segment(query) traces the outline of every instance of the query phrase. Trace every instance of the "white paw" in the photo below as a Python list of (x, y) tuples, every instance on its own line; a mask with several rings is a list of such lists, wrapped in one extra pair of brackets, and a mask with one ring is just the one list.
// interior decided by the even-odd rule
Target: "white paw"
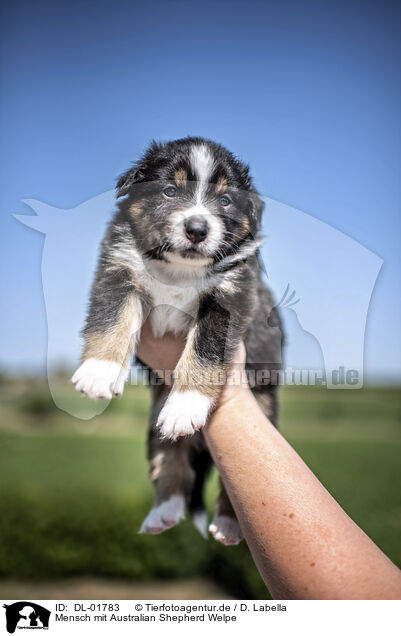
[(139, 533), (158, 534), (176, 525), (185, 515), (185, 500), (183, 496), (179, 495), (175, 495), (163, 502), (159, 505), (152, 508), (148, 515), (143, 522)]
[(157, 426), (160, 430), (161, 436), (168, 439), (175, 440), (180, 436), (186, 436), (191, 435), (205, 425), (209, 411), (212, 405), (211, 399), (204, 395), (196, 391), (186, 391), (184, 392), (172, 392), (168, 398), (164, 406), (159, 415)]
[(122, 394), (125, 382), (128, 376), (129, 371), (117, 363), (104, 360), (97, 360), (91, 357), (81, 365), (74, 374), (71, 379), (76, 389), (93, 399), (105, 398), (109, 399), (115, 396)]
[(216, 515), (209, 527), (209, 530), (215, 539), (227, 546), (236, 545), (241, 541), (243, 537), (238, 521), (234, 518), (222, 515)]

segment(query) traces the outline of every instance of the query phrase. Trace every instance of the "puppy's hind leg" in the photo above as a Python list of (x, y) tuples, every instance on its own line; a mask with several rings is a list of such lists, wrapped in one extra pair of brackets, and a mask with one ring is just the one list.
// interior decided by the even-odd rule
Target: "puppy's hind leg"
[(180, 520), (184, 518), (189, 497), (193, 486), (195, 475), (188, 459), (188, 451), (186, 439), (173, 443), (153, 438), (151, 442), (151, 451), (150, 464), (151, 478), (155, 485), (156, 495), (154, 504), (142, 525), (141, 532), (152, 534), (158, 534), (178, 524)]
[(236, 516), (221, 479), (220, 480), (220, 493), (217, 501), (216, 510), (213, 520), (209, 527), (209, 530), (215, 539), (227, 546), (236, 545), (241, 541), (243, 537), (241, 529), (237, 520)]
[(155, 503), (143, 523), (140, 532), (151, 534), (158, 534), (176, 525), (185, 515), (185, 511), (191, 495), (195, 479), (195, 472), (190, 463), (190, 440), (183, 438), (174, 443), (161, 439), (155, 425), (161, 408), (168, 394), (168, 386), (154, 387), (154, 402), (152, 412), (152, 424), (149, 439), (150, 476), (155, 486), (156, 492)]

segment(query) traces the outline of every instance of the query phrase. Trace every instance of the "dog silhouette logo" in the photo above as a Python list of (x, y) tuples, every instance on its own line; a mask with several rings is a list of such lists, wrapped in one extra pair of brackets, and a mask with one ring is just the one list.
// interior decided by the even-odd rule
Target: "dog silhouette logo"
[(51, 612), (47, 609), (37, 604), (30, 601), (20, 601), (9, 605), (4, 604), (3, 606), (6, 611), (6, 627), (8, 632), (13, 634), (17, 628), (20, 629), (48, 629), (50, 616)]
[(278, 324), (278, 315), (279, 313), (286, 327), (285, 332), (285, 362), (287, 368), (296, 369), (320, 369), (324, 375), (324, 358), (322, 348), (316, 337), (302, 326), (298, 317), (297, 310), (292, 308), (300, 302), (295, 289), (294, 291), (288, 283), (280, 299), (269, 314), (267, 318), (268, 325), (270, 329), (277, 328)]
[[(328, 388), (359, 388), (363, 385), (365, 330), (368, 312), (374, 289), (383, 261), (380, 257), (337, 228), (296, 208), (263, 196), (266, 208), (264, 225), (265, 239), (260, 249), (259, 259), (266, 281), (279, 300), (266, 320), (266, 326), (273, 332), (279, 328), (278, 313), (283, 317), (285, 340), (285, 353), (281, 361), (281, 346), (273, 353), (274, 360), (259, 359), (260, 363), (283, 363), (283, 369), (319, 370)], [(37, 200), (24, 199), (23, 203), (34, 211), (36, 215), (16, 214), (15, 218), (25, 225), (45, 235), (41, 271), (47, 321), (47, 364), (49, 389), (57, 407), (78, 418), (90, 419), (106, 409), (105, 400), (76, 402), (66, 390), (59, 390), (56, 373), (51, 372), (59, 362), (65, 361), (73, 368), (77, 368), (82, 349), (81, 330), (85, 317), (90, 288), (97, 262), (99, 246), (115, 205), (115, 191), (108, 191), (84, 202), (71, 209), (61, 209)], [(357, 383), (338, 382), (336, 378), (341, 368), (357, 373)]]

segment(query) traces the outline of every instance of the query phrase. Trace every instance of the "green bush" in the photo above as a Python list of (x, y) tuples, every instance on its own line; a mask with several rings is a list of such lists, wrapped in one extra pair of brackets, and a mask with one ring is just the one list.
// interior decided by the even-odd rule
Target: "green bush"
[(19, 410), (22, 412), (35, 417), (42, 417), (54, 414), (57, 410), (51, 395), (48, 393), (35, 392), (21, 399), (19, 403)]
[(234, 548), (225, 548), (202, 538), (188, 520), (159, 537), (138, 534), (138, 529), (149, 508), (150, 502), (137, 497), (108, 495), (98, 492), (83, 492), (69, 493), (60, 498), (57, 494), (44, 498), (40, 494), (14, 491), (0, 494), (0, 503), (2, 511), (0, 526), (0, 577), (35, 580), (73, 576), (117, 577), (137, 581), (157, 579), (174, 579), (210, 576), (232, 593), (242, 597), (265, 598), (267, 593), (244, 545)]

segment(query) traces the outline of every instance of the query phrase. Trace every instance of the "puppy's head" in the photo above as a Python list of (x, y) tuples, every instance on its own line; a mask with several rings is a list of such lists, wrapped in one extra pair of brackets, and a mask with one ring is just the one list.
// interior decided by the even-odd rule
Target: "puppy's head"
[(209, 140), (191, 137), (167, 143), (153, 142), (140, 161), (130, 170), (120, 178), (117, 185), (118, 197), (126, 197), (120, 206), (127, 214), (133, 228), (141, 252), (170, 262), (205, 265), (238, 253), (253, 241), (259, 232), (263, 204), (252, 185), (247, 166), (234, 157), (227, 149)]

